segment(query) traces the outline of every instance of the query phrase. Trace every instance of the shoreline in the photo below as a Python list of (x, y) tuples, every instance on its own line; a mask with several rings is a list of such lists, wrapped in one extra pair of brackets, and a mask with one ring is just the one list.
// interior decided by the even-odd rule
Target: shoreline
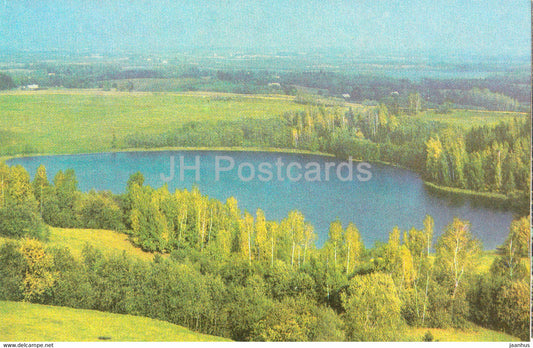
[(139, 148), (110, 149), (104, 151), (72, 153), (45, 153), (23, 154), (10, 155), (0, 156), (0, 162), (5, 162), (12, 159), (19, 158), (24, 158), (50, 156), (72, 156), (119, 153), (136, 152), (152, 152), (175, 151), (216, 151), (239, 152), (260, 152), (271, 153), (294, 154), (314, 155), (327, 157), (338, 158), (335, 155), (318, 151), (314, 151), (295, 149), (268, 147), (264, 148), (260, 147), (247, 147), (243, 146), (231, 147), (188, 147), (178, 146), (176, 147)]
[(519, 204), (520, 200), (500, 193), (488, 192), (481, 192), (465, 189), (443, 186), (438, 185), (424, 180), (423, 182), (425, 189), (437, 194), (444, 195), (455, 198), (462, 198), (480, 202), (481, 199), (482, 201), (481, 205), (488, 205), (494, 208), (506, 210), (521, 216), (527, 216), (529, 212), (529, 204)]
[[(247, 147), (243, 146), (231, 147), (187, 147), (179, 146), (177, 147), (137, 148), (112, 149), (105, 151), (77, 153), (51, 153), (21, 154), (0, 156), (0, 162), (6, 162), (11, 159), (32, 157), (51, 156), (87, 155), (138, 152), (152, 152), (175, 151), (215, 151), (238, 152), (258, 152), (271, 153), (312, 155), (333, 158), (340, 160), (345, 160), (341, 157), (338, 157), (333, 154), (316, 151), (298, 149), (267, 147)], [(438, 194), (451, 195), (458, 198), (477, 199), (483, 199), (488, 204), (494, 204), (509, 210), (514, 213), (522, 214), (520, 207), (512, 203), (513, 199), (503, 194), (488, 192), (482, 192), (452, 187), (443, 186), (423, 180), (421, 176), (425, 188)], [(379, 160), (368, 162), (408, 170), (420, 176), (421, 174), (413, 170), (401, 165)], [(365, 159), (354, 159), (354, 161), (365, 162)]]
[(438, 192), (443, 193), (454, 194), (466, 197), (483, 198), (495, 201), (502, 203), (507, 203), (510, 199), (506, 195), (499, 193), (487, 192), (479, 191), (475, 191), (467, 189), (463, 189), (454, 187), (443, 186), (429, 182), (424, 180), (424, 185), (430, 189)]

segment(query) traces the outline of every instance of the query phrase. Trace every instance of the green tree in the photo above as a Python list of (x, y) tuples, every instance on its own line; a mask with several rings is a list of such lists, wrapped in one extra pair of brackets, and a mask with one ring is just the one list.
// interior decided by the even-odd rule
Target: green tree
[(75, 203), (74, 209), (78, 222), (78, 226), (82, 228), (99, 229), (121, 230), (124, 228), (122, 210), (110, 192), (100, 192), (90, 191), (89, 193), (80, 195), (80, 198)]
[(381, 273), (373, 273), (368, 275), (356, 276), (350, 280), (348, 289), (342, 296), (342, 303), (345, 310), (344, 319), (346, 326), (346, 335), (348, 340), (353, 341), (391, 341), (400, 337), (403, 325), (401, 314), (401, 302), (398, 296), (396, 288), (392, 279), (389, 275)]
[(469, 222), (454, 218), (452, 222), (445, 229), (445, 231), (439, 238), (436, 245), (436, 258), (435, 263), (437, 280), (444, 288), (451, 301), (451, 305), (447, 310), (454, 324), (461, 325), (467, 310), (464, 308), (467, 286), (465, 279), (469, 277), (474, 271), (481, 252), (481, 243), (471, 235)]
[(432, 181), (439, 183), (443, 183), (447, 177), (447, 172), (444, 171), (443, 164), (445, 157), (443, 146), (439, 138), (437, 137), (435, 138), (430, 138), (426, 143), (426, 170), (427, 174)]
[(274, 267), (274, 261), (276, 253), (276, 247), (278, 240), (279, 232), (279, 228), (280, 230), (279, 224), (274, 221), (270, 222), (267, 225), (270, 236), (270, 249), (271, 267)]
[(267, 228), (267, 224), (264, 213), (261, 209), (258, 209), (256, 213), (255, 232), (255, 247), (256, 251), (257, 259), (261, 261), (265, 261), (268, 260), (271, 252), (271, 241), (269, 237)]
[(30, 302), (42, 302), (45, 292), (51, 289), (57, 276), (53, 270), (53, 260), (51, 256), (47, 254), (42, 244), (36, 240), (30, 239), (25, 239), (20, 246), (20, 251), (24, 258), (25, 262), (24, 278), (22, 283), (24, 300)]
[(0, 245), (0, 300), (19, 301), (24, 298), (23, 287), (25, 268), (26, 270), (26, 262), (18, 244), (11, 241), (9, 241)]
[(248, 260), (249, 265), (251, 265), (253, 255), (252, 254), (252, 247), (254, 235), (254, 219), (252, 215), (246, 212), (245, 212), (244, 216), (242, 220), (242, 224), (241, 233), (239, 237), (240, 243), (240, 254), (242, 258)]
[(54, 184), (56, 197), (47, 204), (50, 205), (56, 204), (57, 208), (56, 209), (52, 208), (50, 209), (57, 214), (50, 217), (48, 222), (54, 226), (67, 227), (75, 227), (76, 225), (74, 210), (74, 206), (78, 193), (77, 182), (75, 174), (72, 169), (67, 169), (65, 172), (59, 171), (54, 178)]
[(530, 287), (525, 281), (515, 281), (505, 286), (504, 286), (500, 295), (497, 299), (498, 303), (498, 318), (502, 324), (504, 330), (509, 333), (518, 337), (523, 340), (529, 340), (530, 320), (530, 304), (529, 300), (530, 294)]
[(333, 256), (334, 268), (337, 269), (338, 262), (337, 262), (340, 257), (340, 251), (343, 245), (343, 239), (344, 231), (341, 223), (338, 219), (333, 222), (330, 225), (328, 236), (328, 240), (327, 243), (330, 244), (333, 252)]
[(346, 260), (346, 273), (349, 274), (353, 271), (353, 267), (355, 267), (360, 258), (364, 248), (364, 245), (361, 239), (361, 237), (357, 228), (354, 223), (349, 223), (346, 229), (345, 234)]
[(42, 217), (43, 214), (43, 203), (45, 199), (45, 195), (48, 191), (49, 183), (46, 172), (45, 166), (41, 164), (37, 169), (34, 179), (33, 184), (33, 191), (37, 200), (39, 203), (39, 210)]

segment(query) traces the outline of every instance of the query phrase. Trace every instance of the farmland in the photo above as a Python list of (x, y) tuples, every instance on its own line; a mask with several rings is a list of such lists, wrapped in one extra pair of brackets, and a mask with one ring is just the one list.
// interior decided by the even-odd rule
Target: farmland
[(26, 93), (18, 92), (0, 94), (0, 154), (16, 154), (21, 152), (62, 154), (106, 151), (120, 146), (124, 137), (135, 131), (150, 135), (159, 134), (191, 121), (204, 121), (237, 120), (246, 118), (261, 119), (276, 117), (286, 111), (299, 110), (303, 107), (284, 97), (241, 96), (213, 93), (199, 94), (175, 94), (129, 93), (73, 90), (75, 91), (42, 91)]
[[(242, 95), (212, 92), (157, 93), (141, 92), (121, 92), (94, 90), (64, 90), (60, 89), (28, 92), (18, 91), (0, 93), (0, 154), (7, 155), (43, 153), (56, 154), (99, 152), (128, 147), (125, 138), (135, 133), (141, 133), (145, 136), (155, 136), (177, 128), (189, 122), (204, 122), (277, 119), (286, 112), (294, 112), (306, 110), (308, 106), (293, 102), (295, 97), (279, 95)], [(438, 114), (429, 109), (415, 117), (421, 120), (434, 121), (471, 128), (476, 125), (493, 125), (516, 117), (523, 119), (525, 114), (512, 112), (474, 111), (455, 110), (448, 114)], [(361, 105), (345, 103), (343, 109), (350, 107), (355, 110), (363, 110)]]

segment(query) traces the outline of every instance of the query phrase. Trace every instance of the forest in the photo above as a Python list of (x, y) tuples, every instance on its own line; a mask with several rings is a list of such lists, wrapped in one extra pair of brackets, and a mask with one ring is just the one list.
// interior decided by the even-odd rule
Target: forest
[(241, 121), (191, 122), (158, 135), (131, 134), (125, 138), (127, 146), (133, 148), (220, 146), (235, 147), (268, 147), (298, 149), (335, 154), (339, 159), (351, 156), (356, 160), (377, 161), (398, 165), (416, 171), (427, 181), (440, 186), (493, 194), (490, 198), (499, 198), (500, 204), (524, 214), (528, 212), (529, 190), (529, 139), (531, 122), (529, 118), (514, 118), (507, 122), (502, 121), (495, 125), (476, 125), (467, 130), (462, 126), (427, 120), (417, 116), (416, 103), (410, 106), (412, 116), (399, 111), (394, 104), (344, 111), (339, 107), (319, 105), (309, 105), (305, 111), (285, 112), (282, 117), (263, 120), (250, 119)]
[[(313, 228), (299, 211), (292, 211), (280, 222), (266, 220), (263, 211), (241, 212), (234, 197), (222, 202), (201, 194), (198, 189), (170, 191), (165, 186), (157, 189), (144, 184), (144, 177), (139, 172), (131, 176), (123, 194), (90, 191), (86, 193), (79, 191), (73, 170), (60, 171), (49, 181), (44, 166), (39, 167), (33, 181), (23, 167), (0, 164), (1, 191), (0, 208), (0, 235), (5, 239), (0, 248), (0, 300), (22, 301), (145, 316), (175, 323), (197, 331), (242, 341), (350, 341), (399, 340), (409, 327), (438, 328), (467, 328), (474, 324), (503, 331), (525, 340), (529, 339), (529, 217), (517, 217), (509, 227), (508, 237), (491, 259), (490, 266), (479, 268), (485, 261), (481, 243), (470, 233), (468, 220), (452, 219), (443, 231), (434, 231), (432, 216), (425, 216), (423, 229), (391, 230), (387, 241), (366, 247), (354, 222), (344, 226), (338, 221), (331, 222), (327, 241), (319, 248), (314, 243), (316, 237)], [(66, 248), (47, 248), (49, 226), (91, 228), (103, 228), (127, 233), (132, 243), (154, 254), (153, 261), (143, 261), (125, 253), (106, 253), (87, 245), (78, 259)]]
[(530, 346), (532, 332), (531, 207), (532, 184), (532, 95), (531, 4), (525, 0), (497, 1), (312, 1), (162, 1), (126, 0), (12, 1), (0, 1), (0, 341), (30, 342), (53, 348), (54, 342), (189, 342), (208, 341), (277, 342), (509, 342), (509, 348)]
[[(214, 91), (245, 94), (267, 93), (293, 95), (303, 92), (344, 99), (360, 103), (371, 103), (382, 102), (397, 94), (402, 104), (407, 105), (410, 94), (418, 93), (426, 108), (435, 108), (447, 104), (455, 108), (528, 112), (530, 104), (530, 75), (520, 67), (509, 67), (510, 71), (504, 75), (497, 69), (484, 78), (439, 79), (424, 78), (420, 79), (391, 77), (386, 74), (370, 74), (358, 68), (334, 70), (317, 68), (311, 69), (298, 68), (303, 62), (296, 62), (293, 68), (287, 69), (285, 60), (269, 62), (268, 68), (238, 66), (229, 58), (222, 67), (207, 63), (186, 63), (176, 59), (151, 58), (133, 56), (120, 60), (108, 57), (101, 62), (83, 60), (77, 61), (49, 60), (16, 64), (16, 69), (0, 71), (0, 91), (35, 84), (42, 88), (100, 88), (106, 90), (161, 92), (178, 91)], [(448, 71), (459, 71), (482, 68), (478, 66), (474, 67), (441, 66), (437, 64), (432, 69)]]
[[(522, 112), (530, 110), (530, 82), (516, 74), (475, 79), (444, 80), (428, 79), (412, 80), (342, 71), (234, 69), (177, 64), (150, 64), (136, 60), (129, 69), (119, 64), (70, 64), (54, 62), (25, 63), (13, 72), (0, 72), (0, 88), (16, 94), (3, 96), (6, 110), (0, 136), (0, 154), (71, 153), (105, 151), (186, 147), (279, 149), (331, 154), (337, 157), (400, 166), (416, 172), (425, 180), (428, 189), (440, 193), (476, 197), (485, 204), (511, 210), (516, 214), (504, 243), (495, 250), (487, 252), (471, 232), (469, 221), (454, 218), (442, 231), (435, 231), (432, 216), (425, 216), (422, 229), (390, 230), (388, 240), (365, 246), (355, 222), (344, 224), (337, 220), (330, 223), (326, 243), (317, 246), (315, 229), (297, 209), (279, 221), (267, 220), (261, 208), (254, 212), (242, 211), (235, 197), (223, 202), (204, 195), (198, 188), (170, 192), (166, 186), (156, 188), (146, 185), (142, 173), (133, 174), (121, 194), (104, 191), (80, 192), (74, 170), (66, 169), (49, 178), (45, 166), (39, 166), (33, 179), (23, 167), (0, 164), (0, 301), (18, 301), (149, 317), (184, 326), (194, 331), (240, 341), (408, 341), (411, 328), (427, 330), (423, 340), (432, 341), (431, 328), (468, 330), (478, 326), (506, 333), (522, 340), (529, 340), (529, 247), (530, 141), (531, 119)], [(152, 256), (150, 261), (126, 252), (116, 253), (87, 244), (79, 256), (68, 247), (48, 245), (52, 228), (91, 229), (127, 235), (129, 243)], [(12, 119), (25, 120), (30, 109), (32, 142), (16, 127)], [(91, 125), (106, 124), (105, 128), (86, 129), (90, 137), (79, 143), (80, 119)], [(58, 95), (30, 91), (12, 92), (32, 84)], [(194, 96), (168, 92), (205, 91), (217, 93)], [(62, 128), (64, 123), (71, 127), (68, 135)], [(85, 94), (78, 89), (97, 91)]]

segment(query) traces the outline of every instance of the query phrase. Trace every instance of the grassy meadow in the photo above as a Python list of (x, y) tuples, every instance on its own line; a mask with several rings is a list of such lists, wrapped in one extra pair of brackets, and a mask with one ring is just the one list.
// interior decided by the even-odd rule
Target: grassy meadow
[[(123, 315), (97, 311), (44, 305), (20, 302), (0, 301), (0, 314), (4, 320), (0, 321), (0, 341), (146, 341), (196, 341), (228, 341), (227, 339), (193, 332), (181, 326), (162, 321), (129, 315)], [(398, 341), (422, 341), (426, 333), (430, 331), (435, 341), (444, 342), (468, 341), (510, 342), (520, 340), (510, 335), (472, 325), (468, 330), (446, 329), (408, 328), (402, 337), (398, 337)]]
[(104, 312), (19, 302), (0, 301), (0, 341), (52, 341), (57, 342), (68, 341), (72, 342), (93, 341), (165, 341), (182, 342), (215, 341), (230, 341), (223, 338), (197, 333), (183, 327), (163, 321), (130, 315), (123, 315)]
[[(293, 102), (295, 97), (280, 95), (243, 95), (214, 92), (187, 92), (177, 93), (123, 92), (92, 90), (44, 90), (42, 91), (15, 91), (0, 93), (0, 154), (8, 155), (36, 153), (57, 154), (81, 153), (106, 151), (116, 148), (124, 148), (124, 138), (134, 133), (141, 133), (145, 135), (158, 135), (192, 121), (210, 121), (275, 118), (289, 111), (304, 110), (307, 106)], [(505, 112), (455, 110), (448, 114), (438, 114), (429, 109), (416, 117), (426, 120), (437, 121), (469, 128), (475, 125), (487, 124), (491, 125), (517, 116), (522, 118), (525, 114)], [(363, 106), (346, 103), (345, 107), (359, 108)]]
[(115, 92), (64, 90), (55, 91), (15, 92), (0, 94), (0, 152), (12, 154), (27, 152), (58, 154), (63, 153), (81, 153), (111, 150), (115, 138), (115, 146), (120, 147), (124, 137), (135, 132), (141, 132), (147, 135), (163, 133), (190, 121), (214, 120), (236, 120), (248, 118), (262, 119), (276, 117), (287, 111), (303, 109), (303, 106), (283, 97), (241, 96), (216, 93), (189, 93), (181, 94), (163, 93)]

